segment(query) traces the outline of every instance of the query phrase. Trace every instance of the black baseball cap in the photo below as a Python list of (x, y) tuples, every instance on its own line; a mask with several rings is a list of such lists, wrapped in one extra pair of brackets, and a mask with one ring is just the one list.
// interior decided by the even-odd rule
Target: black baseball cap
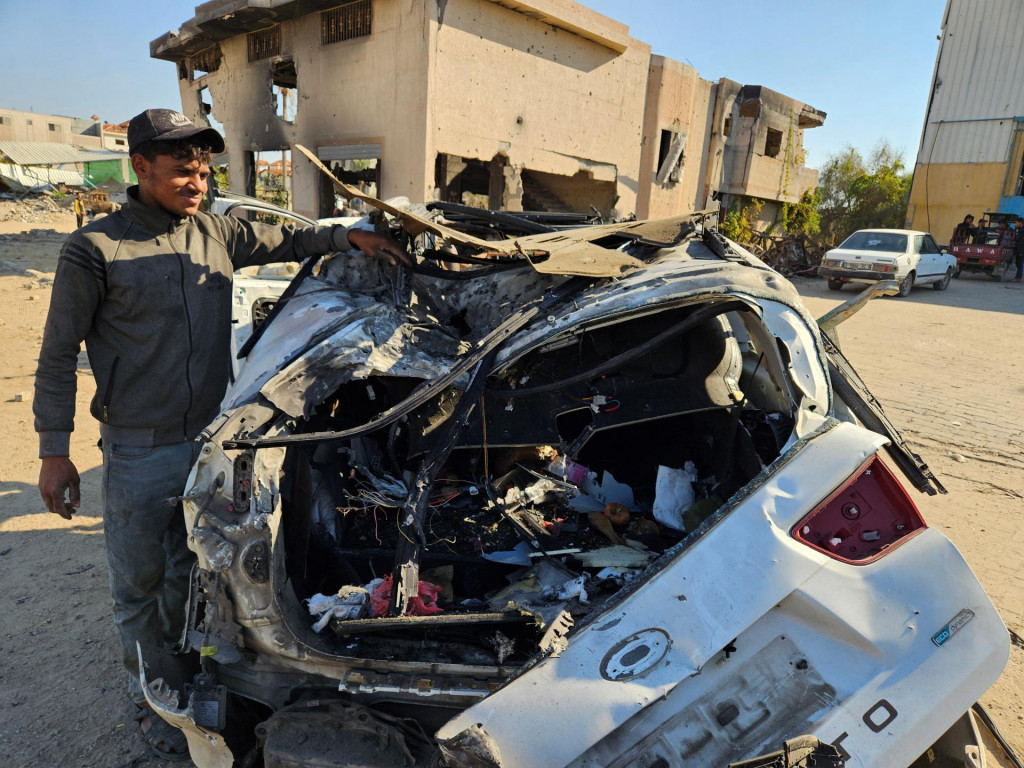
[(220, 153), (224, 151), (225, 145), (223, 138), (217, 130), (211, 127), (197, 126), (188, 117), (177, 111), (166, 109), (150, 109), (130, 119), (127, 134), (130, 155), (146, 142), (153, 141), (173, 141), (191, 138), (196, 144), (208, 146), (213, 153)]

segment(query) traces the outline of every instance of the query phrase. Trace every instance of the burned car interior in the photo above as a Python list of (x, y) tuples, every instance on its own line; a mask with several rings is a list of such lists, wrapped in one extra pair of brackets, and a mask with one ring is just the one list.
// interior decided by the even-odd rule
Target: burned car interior
[[(468, 392), (453, 385), (404, 420), (352, 439), (290, 445), (284, 464), (281, 490), (286, 572), (299, 601), (368, 584), (379, 577), (403, 578), (396, 552), (415, 557), (420, 582), (442, 586), (434, 601), (417, 607), (421, 620), (386, 622), (407, 613), (413, 598), (357, 613), (351, 618), (384, 617), (380, 625), (335, 618), (330, 625), (338, 637), (331, 650), (370, 659), (394, 653), (396, 643), (421, 643), (429, 637), (446, 642), (421, 649), (419, 658), (454, 663), (513, 664), (530, 658), (543, 638), (551, 614), (568, 610), (575, 622), (620, 588), (629, 572), (678, 543), (778, 455), (793, 426), (784, 381), (771, 378), (779, 360), (767, 363), (743, 321), (750, 309), (735, 302), (660, 313), (556, 338), (491, 375), (453, 443), (443, 428)], [(377, 376), (341, 385), (294, 434), (339, 432), (366, 422), (383, 409), (400, 403), (418, 382)], [(686, 515), (668, 525), (653, 516), (659, 467), (681, 469), (690, 464), (695, 498)], [(422, 520), (407, 525), (408, 478), (441, 453), (447, 454), (430, 483)], [(617, 490), (616, 501), (599, 502), (583, 488), (593, 486), (601, 501)], [(568, 584), (576, 585), (576, 595), (551, 598)], [(770, 393), (755, 404), (742, 393)], [(509, 589), (525, 579), (533, 588)]]
[[(535, 653), (552, 616), (568, 609), (576, 621), (625, 583), (627, 576), (695, 531), (724, 501), (777, 457), (791, 433), (796, 405), (777, 344), (760, 323), (752, 303), (716, 297), (698, 305), (635, 313), (567, 329), (513, 358), (495, 364), (493, 353), (477, 362), (471, 385), (454, 381), (400, 419), (382, 424), (381, 414), (398, 410), (423, 383), (416, 377), (373, 375), (348, 381), (327, 393), (285, 439), (261, 438), (257, 445), (286, 444), (281, 483), (283, 562), (298, 603), (386, 578), (391, 586), (386, 607), (371, 595), (364, 606), (330, 622), (337, 640), (309, 637), (330, 652), (346, 651), (365, 659), (393, 653), (396, 642), (459, 638), (461, 646), (446, 642), (438, 660), (454, 663), (462, 646), (465, 659), (501, 664), (520, 662)], [(405, 301), (413, 323), (432, 330), (413, 340), (418, 350), (476, 347), (493, 332), (495, 300), (506, 307), (518, 273), (488, 265), (458, 272), (452, 288), (433, 270), (409, 283)], [(682, 487), (694, 496), (685, 516), (659, 521), (654, 514), (660, 467), (668, 494)], [(541, 568), (551, 583), (532, 594), (508, 589), (520, 579), (535, 581)], [(441, 587), (432, 601), (415, 603), (418, 582)], [(571, 305), (579, 277), (561, 282), (565, 298), (549, 304)], [(552, 600), (553, 592), (570, 583), (579, 585), (575, 596)], [(489, 290), (460, 291), (469, 279), (490, 281)], [(529, 284), (537, 277), (527, 265), (518, 265)], [(387, 621), (405, 616), (414, 605), (418, 620)], [(408, 578), (410, 564), (420, 577)]]

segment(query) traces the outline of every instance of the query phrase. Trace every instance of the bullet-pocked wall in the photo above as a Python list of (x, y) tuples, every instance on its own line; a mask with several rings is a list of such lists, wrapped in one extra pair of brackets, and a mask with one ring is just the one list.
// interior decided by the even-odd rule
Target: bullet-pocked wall
[(640, 187), (637, 215), (641, 218), (654, 218), (676, 215), (681, 211), (699, 209), (705, 206), (707, 193), (704, 182), (704, 174), (709, 154), (711, 137), (714, 131), (714, 83), (701, 79), (694, 67), (660, 56), (652, 56), (648, 80), (641, 160)]
[[(534, 194), (564, 203), (566, 208), (586, 211), (591, 204), (607, 215), (613, 206), (620, 215), (635, 212), (642, 121), (650, 46), (629, 37), (627, 27), (573, 3), (527, 3), (518, 11), (496, 2), (476, 0), (450, 0), (437, 8), (435, 18), (428, 143), (433, 153), (490, 162), (498, 156), (507, 182), (502, 207), (517, 209)], [(539, 18), (545, 10), (559, 15), (556, 25)]]
[[(203, 100), (212, 108), (212, 117), (223, 124), (233, 191), (248, 191), (239, 170), (250, 166), (248, 152), (288, 149), (297, 142), (322, 155), (326, 151), (365, 145), (381, 155), (381, 197), (405, 196), (424, 200), (434, 184), (426, 170), (424, 143), (427, 92), (426, 45), (426, 7), (423, 3), (375, 0), (368, 32), (344, 40), (325, 34), (323, 10), (265, 27), (267, 31), (279, 30), (279, 43), (261, 47), (247, 32), (219, 41), (221, 55), (216, 70), (193, 78), (186, 60), (179, 83), (185, 112), (193, 119), (204, 119)], [(293, 158), (293, 209), (308, 216), (320, 216), (321, 172), (299, 155)], [(275, 93), (275, 80), (282, 82), (295, 81), (289, 93), (295, 104), (282, 115), (280, 92)], [(386, 90), (377, 86), (382, 82), (390, 84)], [(268, 49), (274, 53), (260, 57)]]

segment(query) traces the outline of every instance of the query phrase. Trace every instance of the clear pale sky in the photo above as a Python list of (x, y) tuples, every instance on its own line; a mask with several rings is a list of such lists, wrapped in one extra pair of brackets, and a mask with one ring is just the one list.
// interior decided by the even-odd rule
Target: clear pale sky
[[(806, 131), (807, 164), (818, 168), (828, 155), (849, 144), (866, 153), (883, 137), (902, 150), (910, 167), (916, 155), (938, 42), (944, 0), (862, 0), (852, 3), (829, 0), (734, 0), (697, 2), (693, 0), (583, 0), (584, 5), (629, 25), (631, 35), (652, 45), (653, 52), (692, 64), (705, 79), (728, 78), (744, 84), (761, 84), (828, 113), (824, 126)], [(109, 122), (121, 122), (150, 106), (181, 107), (174, 65), (149, 58), (149, 41), (193, 17), (196, 2), (177, 0), (0, 0), (0, 27), (3, 31), (4, 66), (0, 80), (0, 107), (88, 118), (96, 113)]]

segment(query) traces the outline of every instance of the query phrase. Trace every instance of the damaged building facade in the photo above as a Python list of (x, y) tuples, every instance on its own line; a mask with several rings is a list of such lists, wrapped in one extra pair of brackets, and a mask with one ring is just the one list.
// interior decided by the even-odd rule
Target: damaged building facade
[(720, 200), (723, 211), (753, 199), (761, 201), (760, 224), (767, 225), (774, 221), (781, 203), (795, 203), (817, 185), (817, 171), (804, 167), (803, 130), (823, 124), (825, 113), (762, 86), (745, 86), (724, 78), (715, 83), (701, 79), (693, 67), (661, 56), (652, 56), (644, 117), (644, 139), (641, 151), (642, 184), (636, 212), (644, 219), (673, 215), (689, 207), (713, 207), (712, 196)]
[[(438, 2), (375, 0), (242, 3), (235, 0), (214, 0), (197, 7), (194, 18), (150, 43), (152, 56), (176, 63), (184, 113), (194, 120), (223, 125), (233, 192), (254, 192), (259, 151), (288, 151), (297, 144), (312, 148), (340, 179), (380, 198), (436, 199), (495, 209), (587, 212), (647, 218), (703, 208), (717, 198), (726, 206), (752, 196), (765, 201), (763, 216), (771, 215), (773, 203), (794, 202), (816, 184), (817, 172), (803, 167), (802, 131), (824, 122), (824, 113), (762, 87), (702, 80), (694, 68), (652, 53), (649, 45), (631, 37), (627, 26), (568, 0), (452, 0)], [(331, 184), (304, 161), (294, 168), (292, 208), (311, 217), (331, 216), (336, 204)]]

